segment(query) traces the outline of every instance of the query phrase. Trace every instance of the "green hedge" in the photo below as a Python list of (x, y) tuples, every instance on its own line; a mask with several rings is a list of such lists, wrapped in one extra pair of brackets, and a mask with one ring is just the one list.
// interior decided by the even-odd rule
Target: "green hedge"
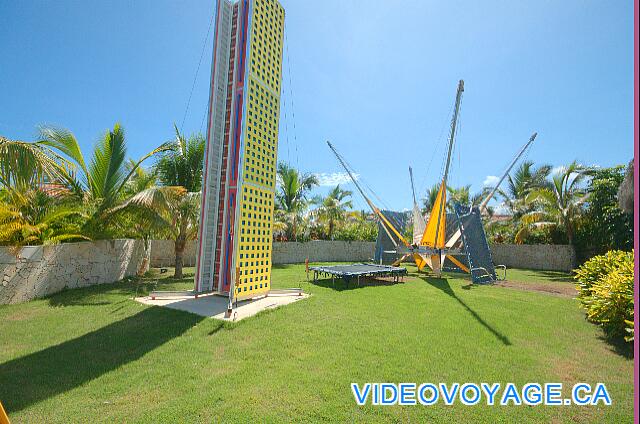
[(618, 337), (627, 334), (626, 341), (633, 341), (633, 313), (634, 305), (633, 296), (634, 274), (634, 253), (612, 250), (603, 255), (596, 256), (584, 263), (581, 267), (577, 269), (575, 277), (578, 282), (579, 298), (589, 320), (601, 326), (609, 337)]

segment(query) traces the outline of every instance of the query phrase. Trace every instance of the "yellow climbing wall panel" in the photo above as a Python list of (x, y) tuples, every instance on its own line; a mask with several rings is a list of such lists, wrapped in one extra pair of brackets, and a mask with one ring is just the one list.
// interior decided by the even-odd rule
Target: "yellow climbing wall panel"
[(238, 244), (236, 263), (239, 271), (237, 278), (236, 295), (240, 297), (262, 294), (269, 290), (271, 284), (272, 244), (272, 226), (276, 180), (277, 153), (284, 26), (284, 9), (276, 0), (251, 0), (251, 7), (249, 60), (247, 64), (248, 84), (246, 93), (247, 113), (244, 123), (243, 140), (242, 187), (239, 191)]

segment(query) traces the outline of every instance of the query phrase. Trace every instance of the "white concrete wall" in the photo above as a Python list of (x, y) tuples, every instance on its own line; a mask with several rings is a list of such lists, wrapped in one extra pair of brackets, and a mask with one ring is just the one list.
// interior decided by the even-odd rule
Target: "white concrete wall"
[(103, 283), (111, 283), (136, 274), (142, 260), (144, 249), (142, 241), (134, 240), (112, 240), (104, 241), (61, 244), (57, 245), (25, 247), (17, 255), (8, 248), (0, 246), (0, 304), (18, 303), (46, 296), (68, 288), (83, 287)]
[(505, 265), (509, 268), (522, 268), (539, 270), (570, 271), (575, 267), (576, 261), (576, 255), (573, 246), (569, 245), (522, 245), (500, 244), (495, 244), (490, 246), (494, 263)]

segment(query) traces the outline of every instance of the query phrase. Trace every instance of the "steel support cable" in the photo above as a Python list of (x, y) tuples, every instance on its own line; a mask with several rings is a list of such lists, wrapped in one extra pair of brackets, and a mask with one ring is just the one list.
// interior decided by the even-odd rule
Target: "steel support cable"
[[(286, 162), (289, 167), (291, 165), (290, 160), (290, 143), (289, 136), (288, 121), (288, 117), (286, 104), (285, 103), (284, 111), (284, 117), (285, 131), (286, 137), (285, 135), (286, 151)], [(285, 102), (280, 102), (283, 103)]]
[(289, 51), (288, 46), (289, 45), (287, 32), (286, 27), (286, 22), (285, 20), (284, 33), (284, 42), (286, 59), (288, 71), (289, 87), (289, 99), (291, 107), (291, 111), (293, 132), (294, 147), (295, 151), (296, 163), (296, 169), (299, 169), (299, 159), (298, 150), (297, 133), (295, 112), (293, 98), (292, 75), (292, 70)]
[(190, 93), (188, 99), (183, 118), (180, 128), (180, 132), (182, 133), (192, 97), (199, 72), (206, 47), (215, 16), (215, 12), (213, 12), (208, 27), (206, 35), (204, 39), (202, 48), (196, 71), (194, 77)]
[[(444, 139), (444, 131), (450, 121), (448, 118), (452, 115), (455, 104), (455, 100), (451, 105), (447, 115), (443, 121), (441, 128), (440, 133), (437, 139), (436, 146), (432, 151), (431, 158), (428, 165), (422, 180), (418, 188), (418, 192), (426, 193), (427, 188), (426, 183), (428, 177), (428, 173), (432, 165), (434, 160), (438, 153), (438, 149), (442, 146), (446, 147), (445, 148), (443, 154), (446, 155), (446, 148), (447, 140)], [(442, 166), (440, 170), (440, 176), (442, 173)], [(442, 160), (444, 161), (444, 156)]]
[[(358, 174), (359, 176), (359, 181), (367, 190), (369, 194), (376, 198), (377, 201), (385, 208), (389, 210), (391, 209), (388, 204), (382, 200), (370, 186), (364, 178)], [(340, 156), (344, 163), (349, 169), (353, 174), (357, 174), (354, 167), (341, 155)]]

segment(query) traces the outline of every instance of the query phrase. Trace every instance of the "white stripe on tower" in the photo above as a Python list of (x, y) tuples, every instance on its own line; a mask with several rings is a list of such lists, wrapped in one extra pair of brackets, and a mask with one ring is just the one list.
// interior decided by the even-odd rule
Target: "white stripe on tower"
[(210, 91), (209, 104), (209, 118), (206, 143), (201, 206), (201, 220), (199, 230), (195, 283), (195, 291), (200, 292), (214, 291), (213, 276), (213, 266), (215, 259), (218, 207), (218, 201), (220, 193), (220, 186), (225, 117), (226, 112), (227, 78), (229, 63), (232, 11), (232, 3), (228, 0), (219, 0), (217, 4)]

